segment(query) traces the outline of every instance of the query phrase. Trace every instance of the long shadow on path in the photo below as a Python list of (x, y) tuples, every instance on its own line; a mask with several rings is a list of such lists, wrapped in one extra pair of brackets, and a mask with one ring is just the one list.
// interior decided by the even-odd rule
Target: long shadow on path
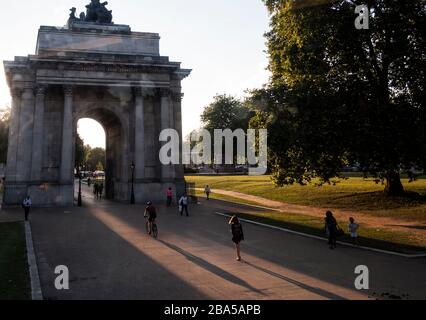
[(230, 282), (243, 287), (260, 295), (265, 296), (263, 292), (247, 283), (247, 282), (220, 268), (213, 264), (212, 264), (205, 260), (192, 254), (185, 250), (174, 245), (161, 240), (158, 241), (164, 245), (182, 255), (190, 261), (201, 267), (206, 270)]
[(309, 291), (313, 293), (321, 296), (328, 299), (335, 300), (348, 300), (345, 298), (340, 296), (324, 290), (319, 288), (312, 287), (296, 280), (290, 278), (277, 273), (272, 271), (253, 264), (249, 262), (245, 261), (244, 262), (244, 263), (253, 268), (272, 276), (280, 279), (297, 286), (305, 290)]

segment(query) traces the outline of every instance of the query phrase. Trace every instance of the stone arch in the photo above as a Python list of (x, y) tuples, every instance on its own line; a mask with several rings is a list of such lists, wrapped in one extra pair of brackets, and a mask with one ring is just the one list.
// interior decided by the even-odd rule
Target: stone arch
[[(76, 136), (77, 124), (80, 119), (89, 118), (98, 122), (104, 129), (106, 136), (106, 160), (105, 194), (106, 198), (121, 201), (128, 201), (128, 184), (129, 178), (128, 173), (129, 161), (128, 157), (129, 149), (128, 142), (129, 138), (128, 131), (128, 122), (126, 118), (111, 107), (103, 106), (101, 101), (95, 104), (90, 107), (82, 109), (77, 106), (74, 116), (74, 142)], [(75, 155), (75, 149), (73, 153)]]
[(177, 196), (185, 191), (183, 165), (162, 165), (157, 155), (161, 146), (158, 140), (159, 131), (172, 128), (182, 135), (181, 81), (190, 74), (191, 70), (181, 68), (179, 62), (170, 61), (168, 57), (159, 55), (159, 34), (134, 32), (126, 25), (100, 25), (74, 21), (67, 29), (45, 26), (40, 27), (35, 54), (4, 62), (7, 81), (12, 94), (12, 114), (4, 194), (3, 201), (5, 205), (19, 205), (27, 194), (31, 195), (34, 206), (72, 206), (74, 202), (74, 145), (78, 118), (87, 117), (99, 121), (109, 135), (110, 164), (113, 168), (109, 196), (117, 200), (130, 203), (132, 185), (136, 203), (143, 203), (148, 200), (163, 201), (166, 188), (173, 187)]

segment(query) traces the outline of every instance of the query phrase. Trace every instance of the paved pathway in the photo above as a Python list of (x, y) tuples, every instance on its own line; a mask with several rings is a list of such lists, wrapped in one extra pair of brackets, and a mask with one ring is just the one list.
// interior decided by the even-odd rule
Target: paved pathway
[[(228, 210), (241, 207), (213, 201), (192, 206), (190, 218), (178, 216), (176, 208), (159, 207), (159, 241), (149, 238), (144, 231), (143, 207), (125, 205), (107, 201), (93, 201), (89, 192), (83, 199), (86, 205), (82, 208), (56, 209), (35, 209), (32, 214), (31, 222), (43, 293), (46, 299), (273, 299), (362, 299), (387, 293), (402, 297), (405, 293), (410, 298), (426, 298), (426, 259), (411, 260), (342, 247), (333, 252), (322, 241), (305, 238), (253, 225), (244, 225), (247, 240), (243, 244), (243, 262), (235, 261), (227, 220), (212, 213), (221, 210)], [(354, 268), (360, 264), (369, 266), (371, 274), (371, 290), (364, 292), (354, 290)], [(54, 268), (59, 265), (67, 265), (70, 271), (70, 291), (59, 291), (54, 288)], [(9, 215), (20, 215), (20, 210), (9, 210)]]
[[(426, 223), (415, 221), (407, 221), (399, 218), (395, 219), (388, 217), (383, 217), (375, 216), (356, 211), (333, 209), (335, 216), (344, 221), (348, 221), (350, 217), (356, 217), (359, 224), (377, 228), (410, 233), (418, 239), (426, 242)], [(323, 219), (327, 208), (316, 207), (303, 205), (293, 204), (272, 200), (261, 197), (233, 191), (214, 189), (213, 192), (214, 193), (248, 201), (269, 208), (274, 211), (301, 214), (316, 217)], [(196, 191), (203, 191), (203, 189), (197, 188)]]

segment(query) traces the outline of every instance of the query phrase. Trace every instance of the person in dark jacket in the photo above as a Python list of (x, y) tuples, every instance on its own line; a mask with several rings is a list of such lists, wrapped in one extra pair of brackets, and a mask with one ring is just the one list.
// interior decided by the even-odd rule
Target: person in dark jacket
[(32, 206), (32, 201), (30, 197), (31, 196), (27, 196), (23, 201), (22, 206), (24, 209), (25, 222), (26, 221), (28, 221), (28, 217), (30, 212), (30, 210)]
[(157, 217), (157, 213), (156, 210), (151, 201), (148, 201), (145, 210), (144, 217), (148, 220), (146, 221), (147, 225), (147, 231), (150, 236), (152, 232), (153, 223), (154, 224)]
[(331, 211), (327, 211), (326, 214), (325, 223), (325, 227), (326, 233), (328, 237), (328, 243), (330, 247), (330, 249), (335, 249), (336, 247), (337, 227), (337, 222), (333, 215)]
[(240, 242), (244, 240), (244, 235), (242, 226), (237, 216), (233, 216), (230, 220), (229, 223), (231, 227), (232, 239), (235, 245), (237, 258), (236, 261), (241, 261), (240, 248)]

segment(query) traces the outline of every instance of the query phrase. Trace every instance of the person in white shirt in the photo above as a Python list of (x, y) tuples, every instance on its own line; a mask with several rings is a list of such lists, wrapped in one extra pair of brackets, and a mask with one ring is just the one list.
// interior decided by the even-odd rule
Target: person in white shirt
[(188, 210), (188, 206), (189, 200), (186, 194), (185, 194), (180, 198), (179, 202), (180, 210), (181, 217), (183, 214), (184, 210), (185, 210), (187, 218), (189, 215)]
[(30, 213), (30, 209), (32, 206), (32, 201), (30, 197), (31, 196), (27, 196), (23, 201), (22, 205), (24, 209), (25, 215), (25, 221), (28, 221), (29, 213)]
[(352, 216), (349, 220), (348, 230), (350, 234), (351, 238), (352, 239), (354, 244), (358, 245), (358, 233), (359, 225), (356, 223), (354, 218)]
[(210, 200), (210, 197), (211, 189), (209, 185), (206, 185), (205, 190), (204, 188), (205, 195), (206, 193), (207, 200)]

